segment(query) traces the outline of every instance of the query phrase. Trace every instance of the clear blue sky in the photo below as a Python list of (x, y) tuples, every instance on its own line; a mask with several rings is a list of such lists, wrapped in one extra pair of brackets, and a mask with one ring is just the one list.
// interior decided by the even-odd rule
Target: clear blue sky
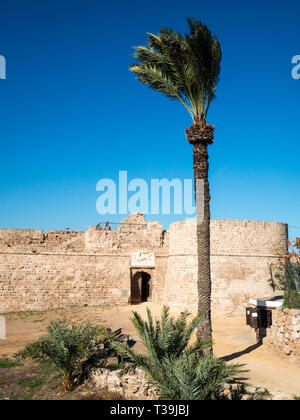
[[(191, 125), (191, 119), (181, 104), (170, 101), (140, 84), (127, 69), (132, 62), (132, 46), (146, 43), (146, 32), (157, 32), (163, 26), (187, 32), (186, 17), (193, 16), (205, 22), (219, 38), (223, 52), (221, 80), (217, 92), (217, 98), (211, 106), (207, 121), (216, 125), (215, 143), (210, 149), (210, 178), (212, 194), (211, 206), (213, 218), (283, 221), (293, 226), (300, 226), (299, 161), (300, 152), (299, 129), (300, 80), (293, 80), (291, 58), (300, 53), (299, 21), (300, 1), (252, 0), (179, 1), (175, 0), (144, 2), (135, 0), (108, 2), (96, 0), (2, 0), (0, 22), (0, 53), (7, 59), (7, 80), (0, 80), (1, 153), (0, 158), (0, 227), (62, 229), (66, 226), (83, 230), (103, 219), (118, 221), (123, 217), (99, 216), (96, 211), (96, 182), (103, 177), (117, 179), (119, 170), (127, 170), (129, 178), (192, 178), (192, 149), (185, 139), (184, 129)], [(160, 217), (165, 226), (179, 216)], [(290, 228), (291, 237), (300, 236), (300, 228)]]

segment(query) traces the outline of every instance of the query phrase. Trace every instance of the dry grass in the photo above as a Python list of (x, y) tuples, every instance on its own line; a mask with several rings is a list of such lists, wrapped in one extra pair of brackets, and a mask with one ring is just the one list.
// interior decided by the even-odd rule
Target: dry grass
[(27, 362), (16, 365), (13, 362), (10, 367), (7, 359), (4, 363), (0, 364), (0, 400), (125, 400), (122, 396), (114, 392), (110, 392), (106, 389), (93, 389), (86, 384), (80, 385), (69, 391), (63, 391), (59, 385), (59, 378), (56, 372), (46, 364)]

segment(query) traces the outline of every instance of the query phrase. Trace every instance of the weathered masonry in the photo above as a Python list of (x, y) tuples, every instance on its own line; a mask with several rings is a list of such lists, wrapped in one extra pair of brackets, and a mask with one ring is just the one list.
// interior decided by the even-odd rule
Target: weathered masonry
[[(196, 223), (192, 220), (173, 223), (165, 232), (159, 222), (146, 222), (141, 212), (124, 219), (117, 230), (89, 228), (87, 232), (67, 231), (53, 231), (0, 229), (0, 313), (15, 311), (38, 310), (76, 306), (114, 304), (119, 305), (149, 301), (168, 304), (172, 308), (197, 312), (197, 260)], [(272, 290), (268, 284), (270, 263), (276, 262), (287, 249), (287, 225), (283, 223), (222, 220), (212, 220), (211, 229), (212, 309), (215, 316), (242, 316), (251, 296), (272, 296)]]

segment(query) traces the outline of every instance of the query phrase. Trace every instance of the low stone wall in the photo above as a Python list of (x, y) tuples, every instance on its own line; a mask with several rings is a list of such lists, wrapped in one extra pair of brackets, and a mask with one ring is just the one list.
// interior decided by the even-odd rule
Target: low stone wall
[[(106, 368), (97, 368), (92, 371), (87, 379), (87, 383), (92, 387), (96, 389), (106, 388), (111, 392), (115, 392), (119, 394), (124, 398), (128, 400), (156, 400), (159, 398), (156, 388), (148, 383), (146, 375), (142, 369), (135, 369), (135, 374), (129, 374), (119, 377), (120, 370), (112, 371)], [(250, 386), (243, 387), (241, 384), (235, 383), (230, 384), (225, 384), (221, 393), (221, 399), (232, 400), (293, 400), (293, 396), (277, 392), (269, 394), (265, 388), (258, 388)]]
[(127, 374), (121, 377), (119, 375), (120, 371), (114, 371), (104, 368), (96, 369), (90, 374), (89, 381), (90, 385), (96, 388), (108, 388), (109, 391), (118, 393), (127, 399), (132, 400), (154, 400), (158, 399), (155, 386), (154, 387), (148, 383), (145, 373), (140, 369), (136, 369), (135, 374)]
[(289, 358), (294, 364), (300, 365), (300, 310), (291, 309), (278, 309), (273, 312), (273, 319), (271, 328), (267, 330), (267, 335), (263, 342), (283, 356)]

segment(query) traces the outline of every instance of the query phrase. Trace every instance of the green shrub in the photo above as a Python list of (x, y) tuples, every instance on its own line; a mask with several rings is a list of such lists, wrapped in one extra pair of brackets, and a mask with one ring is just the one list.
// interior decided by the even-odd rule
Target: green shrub
[(47, 329), (47, 334), (39, 338), (25, 347), (15, 355), (17, 360), (29, 358), (34, 360), (50, 362), (61, 375), (62, 383), (64, 389), (70, 388), (73, 383), (73, 376), (76, 370), (84, 360), (88, 358), (94, 351), (96, 347), (102, 342), (106, 332), (105, 328), (94, 326), (89, 323), (85, 323), (80, 325), (73, 325), (69, 327), (65, 320), (59, 320), (50, 323)]
[(284, 301), (283, 306), (284, 308), (293, 309), (300, 309), (300, 294), (298, 291), (294, 290), (284, 291)]
[(290, 254), (290, 259), (294, 258), (294, 262), (292, 262), (288, 259), (285, 259), (283, 264), (280, 266), (271, 266), (270, 269), (271, 274), (271, 278), (269, 282), (274, 291), (278, 290), (284, 293), (284, 298), (283, 307), (291, 309), (300, 309), (300, 258), (296, 253)]
[(21, 379), (18, 381), (18, 385), (24, 386), (33, 389), (38, 388), (45, 384), (45, 378), (23, 378), (25, 379)]
[[(208, 356), (203, 356), (203, 349), (210, 347), (212, 343), (196, 341), (193, 345), (189, 345), (192, 334), (202, 318), (198, 316), (189, 323), (187, 321), (189, 314), (185, 312), (181, 313), (177, 319), (170, 317), (168, 308), (164, 306), (160, 320), (153, 320), (150, 310), (147, 310), (149, 320), (145, 323), (135, 311), (132, 321), (147, 351), (146, 355), (140, 354), (130, 349), (119, 347), (131, 360), (133, 367), (140, 367), (146, 372), (149, 378), (149, 382), (156, 386), (161, 398), (171, 400), (204, 400), (217, 398), (224, 384), (230, 381), (239, 371), (238, 365), (227, 366), (223, 360)], [(125, 368), (124, 372), (130, 370)]]
[(0, 368), (10, 368), (18, 366), (18, 363), (17, 362), (6, 359), (0, 359)]

